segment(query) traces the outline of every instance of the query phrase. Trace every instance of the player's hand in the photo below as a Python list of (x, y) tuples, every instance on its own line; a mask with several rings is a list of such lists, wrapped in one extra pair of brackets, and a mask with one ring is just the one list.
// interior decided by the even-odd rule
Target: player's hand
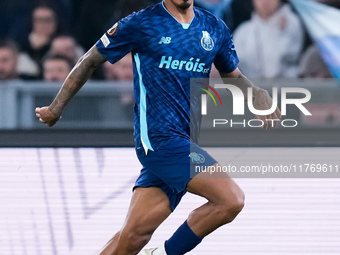
[(61, 117), (62, 116), (57, 116), (53, 113), (52, 112), (48, 107), (41, 107), (43, 108), (37, 107), (35, 110), (36, 115), (39, 119), (39, 121), (46, 124), (50, 127), (52, 127)]
[[(267, 110), (271, 108), (272, 106), (272, 99), (267, 91), (261, 89), (255, 94), (255, 98), (253, 104), (255, 109), (260, 110)], [(263, 121), (264, 123), (263, 128), (266, 129), (273, 128), (271, 127), (276, 127), (278, 123), (281, 118), (281, 113), (278, 107), (276, 107), (276, 109), (272, 114), (268, 115), (255, 115), (255, 118)]]

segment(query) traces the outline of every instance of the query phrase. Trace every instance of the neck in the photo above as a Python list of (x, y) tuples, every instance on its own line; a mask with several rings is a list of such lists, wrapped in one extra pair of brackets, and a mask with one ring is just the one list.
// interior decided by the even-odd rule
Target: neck
[(178, 22), (183, 23), (190, 23), (194, 17), (193, 4), (190, 4), (190, 6), (185, 6), (185, 4), (181, 5), (176, 5), (170, 0), (164, 0), (164, 5), (167, 10), (176, 18)]

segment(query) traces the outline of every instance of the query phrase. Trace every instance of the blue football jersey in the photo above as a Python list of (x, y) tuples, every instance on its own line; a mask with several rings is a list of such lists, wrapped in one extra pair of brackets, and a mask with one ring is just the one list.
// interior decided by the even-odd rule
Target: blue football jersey
[[(132, 51), (133, 61), (135, 102), (134, 113), (134, 134), (137, 147), (143, 146), (145, 150), (156, 150), (171, 139), (181, 138), (190, 139), (190, 78), (208, 78), (213, 61), (219, 71), (228, 73), (237, 69), (238, 59), (233, 43), (231, 33), (225, 23), (208, 12), (199, 8), (194, 7), (194, 17), (190, 24), (181, 24), (170, 14), (162, 2), (136, 13), (132, 14), (121, 20), (106, 32), (96, 44), (97, 49), (109, 62), (114, 63)], [(194, 126), (198, 128), (200, 119), (199, 117), (192, 116), (195, 121)]]

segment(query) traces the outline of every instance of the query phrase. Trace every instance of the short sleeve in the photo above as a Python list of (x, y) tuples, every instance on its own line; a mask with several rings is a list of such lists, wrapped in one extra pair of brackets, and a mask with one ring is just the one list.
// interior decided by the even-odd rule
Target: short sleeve
[(141, 17), (140, 17), (139, 13), (134, 13), (122, 19), (116, 23), (96, 42), (96, 46), (98, 50), (109, 62), (114, 63), (118, 61), (128, 53), (139, 47), (140, 35)]
[(222, 38), (221, 38), (219, 46), (220, 48), (215, 58), (214, 63), (218, 71), (225, 73), (229, 73), (233, 71), (237, 68), (239, 61), (235, 48), (231, 31), (223, 21), (219, 19), (219, 23), (221, 31)]

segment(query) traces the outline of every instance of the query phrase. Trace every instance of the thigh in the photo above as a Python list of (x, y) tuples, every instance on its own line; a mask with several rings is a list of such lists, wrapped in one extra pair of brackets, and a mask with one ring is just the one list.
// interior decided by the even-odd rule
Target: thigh
[[(213, 176), (209, 173), (205, 173), (201, 172), (191, 179), (187, 186), (187, 191), (194, 194), (201, 196), (205, 198), (209, 201), (213, 203), (228, 202), (226, 203), (235, 201), (235, 199), (239, 199), (244, 196), (242, 191), (235, 181), (229, 177), (227, 173), (219, 173), (217, 178)], [(217, 163), (213, 165), (216, 167), (218, 165)]]
[(182, 138), (174, 138), (167, 143), (164, 147), (154, 151), (149, 151), (147, 156), (142, 148), (137, 149), (137, 155), (141, 163), (152, 175), (156, 176), (169, 187), (173, 190), (178, 193), (185, 191), (188, 183), (197, 173), (195, 170), (197, 166), (202, 167), (208, 167), (218, 162), (213, 158), (204, 150), (194, 143), (190, 142), (190, 140)]
[(156, 229), (172, 212), (167, 195), (160, 189), (156, 187), (152, 187), (144, 188), (140, 187), (135, 189), (133, 194), (128, 212), (122, 230), (130, 232), (131, 231), (139, 235), (152, 234)]

